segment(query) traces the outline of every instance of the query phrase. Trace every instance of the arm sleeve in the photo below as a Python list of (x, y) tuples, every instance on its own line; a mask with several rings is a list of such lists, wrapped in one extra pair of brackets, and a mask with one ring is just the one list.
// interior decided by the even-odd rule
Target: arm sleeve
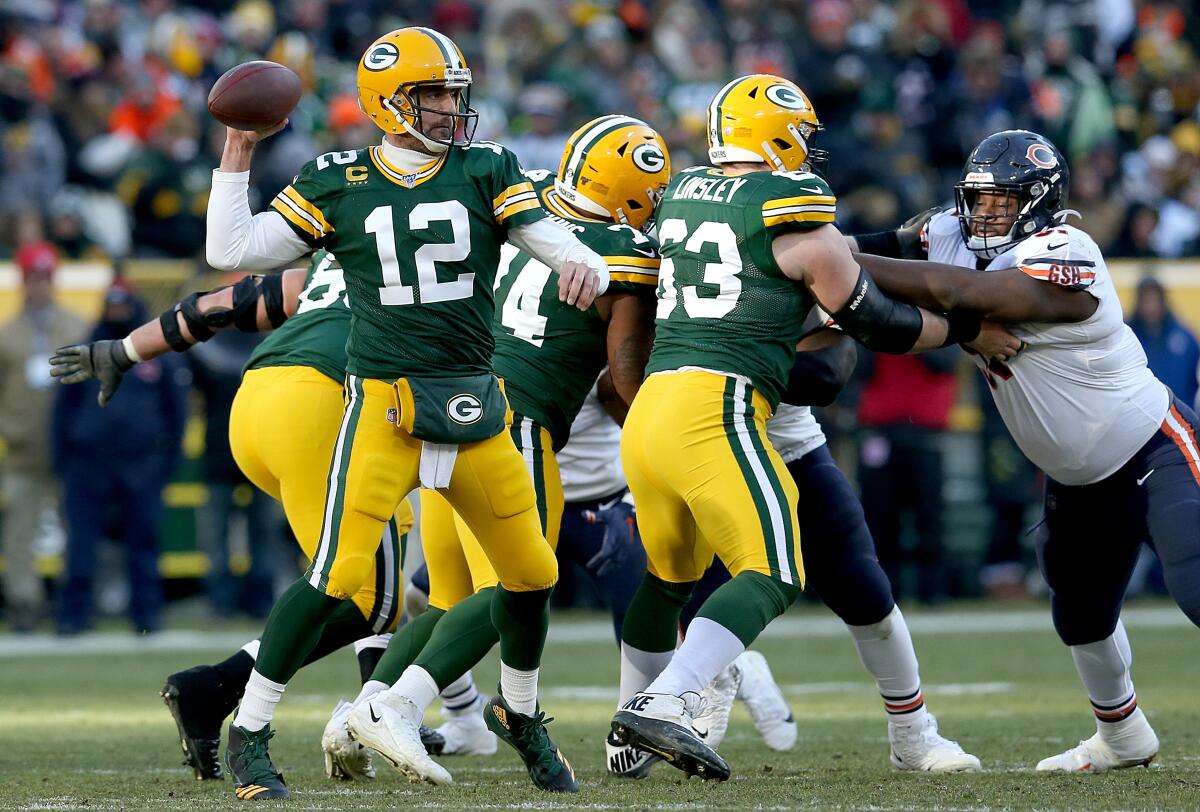
[(310, 252), (311, 248), (289, 225), (277, 211), (269, 211), (253, 215), (248, 200), (249, 172), (231, 173), (214, 170), (207, 214), (206, 259), (213, 268), (226, 271), (257, 271), (273, 269)]
[(510, 242), (556, 272), (560, 271), (566, 262), (573, 261), (584, 264), (598, 272), (601, 278), (600, 293), (605, 293), (609, 282), (609, 270), (604, 258), (578, 240), (576, 236), (560, 225), (543, 218), (534, 222), (511, 229), (508, 236)]

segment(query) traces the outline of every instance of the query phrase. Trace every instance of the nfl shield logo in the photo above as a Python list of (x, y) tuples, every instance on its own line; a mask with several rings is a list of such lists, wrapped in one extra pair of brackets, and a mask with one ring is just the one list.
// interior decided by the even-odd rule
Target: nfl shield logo
[(386, 421), (392, 424), (396, 424), (398, 417), (397, 408), (388, 408), (386, 414)]

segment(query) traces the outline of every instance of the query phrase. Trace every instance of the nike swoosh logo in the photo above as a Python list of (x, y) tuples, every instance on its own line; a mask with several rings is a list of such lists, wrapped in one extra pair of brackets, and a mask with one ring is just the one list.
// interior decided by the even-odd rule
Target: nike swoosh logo
[(1048, 245), (1047, 250), (1051, 251), (1056, 250), (1068, 244), (1064, 242), (1057, 245)]
[(376, 716), (373, 709), (373, 706), (369, 703), (368, 707), (370, 717), (373, 723), (378, 723), (381, 721), (381, 717)]
[(1154, 473), (1156, 469), (1152, 469), (1141, 477), (1136, 480), (1136, 485), (1140, 486)]
[(653, 257), (657, 255), (654, 250), (650, 249), (643, 249), (635, 247), (633, 250), (645, 256)]
[(825, 195), (825, 190), (820, 187), (807, 187), (801, 186), (800, 188), (805, 191), (818, 195)]

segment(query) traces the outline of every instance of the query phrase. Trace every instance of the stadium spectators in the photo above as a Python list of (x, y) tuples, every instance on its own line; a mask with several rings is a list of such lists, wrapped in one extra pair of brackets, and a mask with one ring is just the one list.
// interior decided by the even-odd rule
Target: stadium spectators
[(19, 249), (16, 259), (23, 277), (24, 299), (22, 311), (0, 329), (0, 434), (6, 447), (2, 480), (4, 507), (2, 535), (5, 562), (4, 597), (10, 625), (17, 631), (31, 631), (42, 616), (44, 601), (43, 587), (35, 566), (35, 545), (45, 511), (57, 508), (57, 486), (50, 463), (49, 438), (53, 380), (49, 375), (48, 357), (54, 348), (79, 341), (87, 331), (84, 322), (53, 302), (53, 280), (58, 261), (54, 248), (44, 242), (32, 242)]
[(1200, 361), (1200, 346), (1194, 333), (1175, 316), (1169, 305), (1166, 292), (1160, 282), (1152, 277), (1145, 277), (1138, 283), (1132, 317), (1127, 322), (1145, 349), (1151, 371), (1183, 401), (1190, 404), (1196, 400), (1198, 386), (1197, 365)]
[[(83, 232), (110, 254), (192, 256), (200, 248), (189, 216), (198, 200), (187, 179), (216, 165), (222, 130), (208, 126), (204, 100), (214, 79), (236, 63), (261, 57), (293, 66), (308, 89), (286, 136), (273, 138), (255, 169), (276, 188), (316, 151), (363, 145), (342, 98), (353, 93), (356, 58), (380, 31), (406, 24), (437, 26), (461, 43), (476, 75), (473, 101), (482, 113), (478, 137), (525, 145), (532, 164), (547, 161), (534, 147), (539, 137), (564, 131), (590, 116), (614, 111), (639, 115), (665, 134), (678, 167), (704, 160), (704, 127), (697, 115), (717, 88), (738, 72), (771, 71), (791, 76), (808, 90), (827, 129), (821, 138), (834, 151), (828, 174), (840, 198), (839, 221), (867, 224), (932, 205), (958, 172), (966, 149), (985, 132), (1012, 126), (1040, 128), (1068, 153), (1076, 172), (1098, 160), (1097, 178), (1083, 178), (1077, 194), (1103, 250), (1111, 255), (1194, 255), (1200, 242), (1200, 18), (1185, 0), (936, 0), (816, 0), (799, 4), (756, 0), (625, 0), (619, 3), (456, 0), (438, 3), (324, 0), (277, 4), (254, 0), (139, 4), (117, 0), (48, 0), (7, 6), (0, 16), (0, 205), (6, 215), (31, 207), (47, 217), (63, 209), (54, 202), (63, 182), (75, 185), (79, 225), (51, 235), (63, 252), (78, 254), (74, 233)], [(138, 216), (114, 220), (104, 200), (134, 199)], [(164, 159), (183, 164), (174, 190), (153, 168)], [(0, 249), (16, 250), (10, 233)], [(1135, 206), (1124, 228), (1125, 205)]]
[[(178, 357), (169, 355), (139, 364), (125, 377), (120, 394), (104, 409), (96, 403), (100, 385), (93, 380), (81, 385), (58, 387), (53, 419), (52, 454), (54, 469), (61, 478), (68, 533), (67, 566), (59, 597), (58, 633), (75, 634), (91, 629), (98, 548), (103, 539), (112, 539), (124, 544), (129, 583), (130, 607), (134, 628), (145, 633), (159, 630), (163, 598), (158, 566), (159, 522), (163, 508), (162, 491), (178, 463), (186, 413), (186, 390)], [(122, 338), (148, 318), (146, 308), (125, 282), (118, 280), (106, 295), (103, 313), (89, 340)]]
[[(880, 562), (889, 577), (896, 601), (904, 601), (911, 593), (905, 571), (910, 563), (916, 566), (916, 598), (932, 605), (948, 598), (943, 543), (944, 484), (943, 443), (957, 391), (955, 368), (962, 353), (956, 346), (918, 355), (862, 354), (867, 373), (858, 406), (858, 421), (863, 430), (860, 450), (859, 479), (863, 506)], [(905, 521), (911, 516), (915, 539), (911, 552), (903, 545)]]

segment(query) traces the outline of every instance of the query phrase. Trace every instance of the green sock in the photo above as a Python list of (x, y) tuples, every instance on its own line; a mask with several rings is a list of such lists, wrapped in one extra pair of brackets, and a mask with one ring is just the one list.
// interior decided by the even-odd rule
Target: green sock
[(308, 665), (349, 644), (374, 634), (374, 630), (357, 605), (348, 600), (334, 610), (333, 614), (326, 620), (320, 636), (313, 649), (305, 660), (303, 665)]
[(739, 638), (745, 646), (749, 647), (770, 621), (782, 614), (800, 594), (801, 589), (757, 572), (744, 571), (720, 587), (704, 602), (696, 617), (705, 617), (723, 626)]
[(492, 622), (491, 611), (494, 588), (486, 588), (465, 599), (450, 609), (434, 631), (428, 642), (413, 662), (431, 674), (440, 691), (468, 671), (492, 649), (500, 638)]
[(622, 628), (621, 640), (637, 650), (652, 652), (672, 651), (677, 647), (679, 615), (695, 587), (695, 582), (681, 583), (669, 583), (647, 572), (642, 583), (629, 605)]
[(392, 685), (425, 647), (440, 619), (446, 614), (445, 610), (429, 607), (425, 612), (410, 621), (393, 636), (369, 679)]
[(292, 584), (275, 603), (265, 626), (255, 667), (260, 675), (275, 682), (286, 684), (306, 660), (317, 644), (323, 632), (325, 623), (346, 602), (323, 594), (301, 578)]
[(510, 592), (501, 585), (495, 588), (495, 593), (491, 603), (491, 619), (499, 635), (501, 661), (511, 668), (523, 671), (532, 671), (539, 667), (549, 623), (549, 597), (552, 589), (518, 592)]

